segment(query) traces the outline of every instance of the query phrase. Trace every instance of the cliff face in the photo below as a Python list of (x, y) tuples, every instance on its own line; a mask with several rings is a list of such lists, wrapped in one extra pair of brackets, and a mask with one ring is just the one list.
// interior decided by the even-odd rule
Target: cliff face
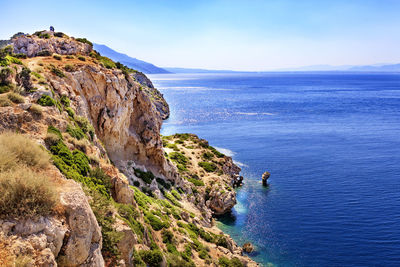
[[(50, 37), (22, 36), (13, 39), (13, 52), (26, 54), (29, 58), (18, 60), (11, 54), (0, 53), (0, 104), (0, 136), (3, 131), (19, 132), (39, 145), (51, 155), (54, 166), (39, 171), (54, 179), (58, 204), (50, 214), (41, 214), (25, 220), (11, 216), (3, 216), (0, 222), (0, 255), (11, 255), (8, 260), (20, 261), (26, 259), (35, 266), (194, 266), (217, 265), (220, 258), (236, 266), (256, 266), (231, 239), (214, 226), (212, 214), (221, 214), (230, 210), (236, 202), (236, 196), (231, 187), (232, 180), (240, 170), (232, 163), (232, 159), (219, 153), (202, 140), (193, 135), (182, 141), (179, 135), (164, 140), (164, 147), (159, 133), (162, 121), (169, 114), (165, 101), (144, 75), (120, 66), (94, 53), (89, 43), (82, 43), (67, 37), (53, 37), (51, 32)], [(180, 156), (168, 149), (175, 144), (180, 154), (194, 152), (195, 158), (184, 160), (186, 167), (182, 169)], [(60, 55), (36, 57), (44, 50), (56, 52)], [(0, 152), (0, 174), (3, 163)]]

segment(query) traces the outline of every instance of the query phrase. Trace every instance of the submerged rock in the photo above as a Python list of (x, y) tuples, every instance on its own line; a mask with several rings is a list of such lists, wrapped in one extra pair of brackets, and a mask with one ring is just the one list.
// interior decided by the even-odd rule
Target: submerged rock
[(254, 251), (254, 246), (249, 242), (248, 242), (243, 245), (243, 249), (246, 253), (250, 253)]
[(269, 180), (270, 175), (271, 174), (267, 171), (263, 173), (262, 178), (262, 182), (263, 186), (267, 186), (268, 185), (267, 182), (268, 178)]

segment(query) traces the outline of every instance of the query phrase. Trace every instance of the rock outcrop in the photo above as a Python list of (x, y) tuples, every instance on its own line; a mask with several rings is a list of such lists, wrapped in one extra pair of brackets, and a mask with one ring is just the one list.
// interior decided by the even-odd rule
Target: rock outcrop
[(33, 266), (75, 266), (104, 266), (104, 261), (101, 253), (102, 241), (101, 230), (89, 205), (87, 198), (81, 188), (76, 182), (70, 180), (68, 181), (63, 181), (63, 189), (60, 195), (62, 208), (65, 212), (63, 216), (58, 216), (42, 217), (34, 219), (17, 220), (13, 219), (7, 220), (0, 220), (0, 242), (9, 243), (7, 250), (10, 256), (16, 259), (20, 257), (26, 257)]
[(14, 48), (14, 53), (18, 54), (19, 53), (25, 54), (29, 57), (34, 57), (40, 55), (46, 54), (50, 55), (54, 53), (62, 55), (68, 55), (77, 54), (88, 55), (92, 50), (92, 46), (86, 43), (78, 42), (73, 38), (63, 38), (55, 37), (53, 32), (48, 31), (40, 34), (47, 34), (50, 38), (41, 38), (35, 35), (27, 36), (18, 36), (11, 40), (12, 44)]
[(144, 74), (140, 72), (135, 72), (137, 73), (132, 74), (132, 77), (143, 86), (144, 86), (143, 89), (150, 98), (155, 108), (159, 113), (162, 119), (164, 120), (168, 118), (170, 114), (169, 106), (168, 104), (161, 93), (155, 88), (154, 88), (153, 84)]

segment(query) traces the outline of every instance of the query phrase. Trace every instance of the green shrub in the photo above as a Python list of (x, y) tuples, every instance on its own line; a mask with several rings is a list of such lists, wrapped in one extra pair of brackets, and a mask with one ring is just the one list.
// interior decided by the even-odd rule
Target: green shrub
[(6, 60), (8, 60), (8, 62), (14, 64), (23, 65), (22, 61), (15, 57), (11, 56), (6, 56)]
[(80, 127), (84, 133), (89, 133), (89, 134), (92, 140), (94, 137), (95, 132), (94, 128), (90, 122), (87, 118), (82, 116), (79, 116), (75, 118), (75, 120)]
[(164, 227), (168, 227), (170, 225), (167, 223), (162, 221), (156, 216), (150, 212), (147, 212), (145, 216), (149, 221), (150, 224), (154, 230), (158, 231), (164, 228)]
[(79, 42), (89, 44), (91, 46), (93, 46), (92, 42), (91, 42), (85, 38), (76, 38), (75, 40)]
[(86, 58), (83, 56), (78, 56), (78, 60), (82, 61), (86, 61)]
[(198, 165), (203, 168), (206, 172), (214, 172), (217, 168), (217, 167), (214, 163), (206, 162), (199, 162)]
[(53, 58), (57, 60), (62, 60), (62, 57), (60, 55), (55, 54), (54, 53)]
[(109, 69), (111, 69), (116, 68), (116, 64), (110, 59), (106, 57), (100, 56), (102, 57), (98, 58), (99, 62), (105, 67)]
[(56, 105), (56, 101), (51, 97), (47, 95), (43, 95), (37, 100), (37, 104), (41, 105), (42, 106), (52, 106)]
[(51, 66), (51, 72), (57, 76), (61, 78), (62, 78), (66, 77), (64, 73), (59, 69), (52, 65)]
[(228, 248), (228, 242), (225, 236), (224, 235), (220, 235), (218, 239), (217, 240), (216, 244), (219, 246), (221, 246), (227, 248)]
[(188, 178), (188, 181), (192, 183), (196, 186), (203, 186), (205, 185), (203, 181), (202, 180), (198, 180), (193, 178)]
[(174, 196), (169, 193), (170, 192), (165, 191), (164, 194), (165, 197), (172, 202), (175, 206), (182, 207), (182, 205), (178, 202)]
[(9, 81), (13, 72), (11, 68), (7, 67), (0, 69), (0, 84), (4, 84), (5, 85), (9, 84)]
[(11, 92), (7, 94), (8, 99), (17, 104), (24, 103), (24, 97), (19, 94)]
[(214, 154), (210, 152), (204, 152), (202, 155), (203, 159), (207, 160), (211, 160), (214, 156)]
[(76, 71), (76, 67), (72, 65), (68, 64), (67, 63), (64, 67), (64, 70), (68, 72), (72, 72)]
[(0, 84), (0, 94), (6, 93), (13, 89), (13, 88), (12, 84)]
[(224, 267), (242, 267), (244, 266), (238, 258), (234, 257), (230, 260), (224, 256), (223, 255), (220, 259), (219, 257), (219, 266)]
[(56, 37), (60, 37), (61, 38), (65, 36), (65, 34), (61, 32), (55, 32), (54, 35)]
[(68, 107), (66, 108), (65, 109), (65, 110), (71, 118), (74, 118), (75, 116), (75, 114), (72, 108)]
[(181, 196), (180, 195), (176, 190), (172, 190), (171, 192), (174, 197), (178, 200), (182, 200)]
[(63, 95), (63, 97), (62, 95), (60, 99), (61, 105), (62, 103), (65, 107), (69, 107), (70, 105), (70, 100), (67, 96)]
[(62, 141), (63, 139), (62, 134), (60, 130), (55, 127), (51, 125), (49, 127), (48, 125), (47, 133), (51, 133), (56, 134)]
[(17, 82), (23, 86), (27, 91), (31, 90), (33, 88), (31, 80), (31, 74), (30, 76), (31, 71), (29, 68), (25, 67), (23, 67), (21, 71), (22, 72), (19, 72), (16, 78)]
[(166, 230), (164, 229), (161, 234), (163, 242), (163, 243), (170, 244), (173, 242), (174, 236), (172, 232), (168, 230)]
[(27, 57), (27, 55), (22, 53), (16, 53), (18, 54), (13, 54), (13, 57), (20, 59), (26, 59)]
[(67, 126), (67, 131), (70, 135), (78, 140), (80, 140), (85, 137), (85, 135), (83, 131), (82, 131), (80, 127), (74, 127), (70, 125)]
[(219, 158), (223, 158), (225, 155), (214, 148), (215, 147), (209, 146), (208, 148)]
[(161, 263), (163, 260), (163, 255), (161, 251), (159, 250), (142, 250), (138, 252), (142, 260), (150, 267), (159, 267)]
[(73, 59), (76, 58), (72, 55), (67, 55), (66, 58), (69, 59)]
[(156, 181), (161, 185), (168, 190), (171, 188), (171, 184), (170, 183), (165, 181), (165, 180), (160, 178), (156, 178)]
[(145, 183), (150, 184), (155, 177), (153, 173), (149, 171), (145, 172), (135, 168), (134, 171), (136, 176), (142, 179)]
[(167, 146), (165, 147), (173, 149), (175, 151), (179, 151), (179, 150), (176, 144), (171, 144), (169, 143), (165, 145)]
[(45, 56), (43, 57), (47, 56), (51, 56), (53, 54), (48, 50), (45, 49), (40, 51), (37, 53), (37, 56)]
[(169, 158), (173, 161), (179, 164), (181, 164), (185, 167), (188, 162), (188, 160), (182, 153), (176, 152), (172, 152), (170, 153), (169, 154)]
[[(93, 181), (97, 184), (101, 184), (104, 186), (105, 190), (105, 192), (101, 192), (106, 195), (111, 195), (111, 190), (112, 186), (111, 181), (111, 177), (104, 173), (104, 172), (101, 168), (97, 167), (96, 168), (89, 171), (89, 175), (92, 181)], [(81, 152), (86, 158), (87, 159), (86, 155)]]

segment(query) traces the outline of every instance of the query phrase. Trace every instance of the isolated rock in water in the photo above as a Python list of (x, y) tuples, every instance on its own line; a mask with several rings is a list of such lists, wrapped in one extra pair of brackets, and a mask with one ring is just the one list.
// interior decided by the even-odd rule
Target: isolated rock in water
[(262, 178), (262, 182), (263, 186), (267, 186), (267, 180), (269, 179), (270, 175), (271, 174), (267, 171), (263, 173)]
[(254, 246), (249, 242), (248, 242), (243, 245), (243, 249), (246, 253), (250, 253), (254, 251)]

